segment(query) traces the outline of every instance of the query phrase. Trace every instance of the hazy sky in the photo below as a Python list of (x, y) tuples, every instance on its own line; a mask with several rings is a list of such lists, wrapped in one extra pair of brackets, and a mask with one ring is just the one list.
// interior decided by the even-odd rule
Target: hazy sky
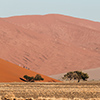
[(91, 20), (98, 21), (100, 22), (100, 0), (0, 0), (0, 17), (6, 17), (20, 15), (35, 15), (39, 14), (37, 15), (52, 14), (62, 14), (76, 17), (83, 18)]

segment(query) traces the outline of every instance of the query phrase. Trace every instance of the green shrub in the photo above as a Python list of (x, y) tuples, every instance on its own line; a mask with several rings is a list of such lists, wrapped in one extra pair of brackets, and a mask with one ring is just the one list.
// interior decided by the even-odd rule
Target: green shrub
[(34, 77), (31, 77), (27, 75), (22, 76), (27, 80), (25, 81), (32, 81), (33, 82), (34, 81)]
[(35, 76), (35, 80), (40, 80), (38, 81), (43, 80), (45, 80), (40, 76), (42, 75), (38, 74)]
[(44, 80), (44, 78), (42, 78), (40, 74), (37, 74), (34, 79), (34, 77), (31, 77), (27, 75), (22, 76), (26, 79), (27, 82), (34, 82), (35, 80), (39, 81), (37, 80), (41, 81), (39, 80)]

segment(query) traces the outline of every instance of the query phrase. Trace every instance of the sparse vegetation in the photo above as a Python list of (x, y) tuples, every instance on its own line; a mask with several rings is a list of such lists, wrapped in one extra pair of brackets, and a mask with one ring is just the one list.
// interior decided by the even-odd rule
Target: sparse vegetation
[(43, 80), (45, 80), (40, 76), (42, 75), (38, 74), (35, 76), (35, 80), (40, 80), (38, 81)]
[(83, 71), (74, 71), (72, 72), (68, 72), (68, 73), (64, 75), (65, 76), (61, 78), (65, 79), (69, 79), (72, 80), (72, 79), (76, 80), (77, 79), (79, 83), (81, 79), (85, 81), (89, 78), (88, 74), (86, 73), (81, 72)]
[(26, 79), (26, 81), (34, 82), (34, 77), (31, 77), (27, 75), (22, 76)]
[(42, 78), (40, 74), (37, 74), (34, 79), (34, 77), (31, 77), (27, 75), (22, 76), (26, 79), (27, 82), (34, 82), (36, 80), (37, 81), (44, 80), (44, 78)]
[(86, 81), (84, 82), (77, 83), (67, 82), (27, 82), (29, 83), (25, 82), (18, 82), (4, 83), (0, 83), (0, 94), (1, 100), (100, 100), (100, 80), (99, 82), (97, 81), (93, 82), (95, 81)]

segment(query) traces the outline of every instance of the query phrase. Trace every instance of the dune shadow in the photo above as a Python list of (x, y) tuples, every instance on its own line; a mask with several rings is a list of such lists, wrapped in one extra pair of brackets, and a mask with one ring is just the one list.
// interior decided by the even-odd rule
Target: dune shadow
[(20, 77), (19, 79), (25, 82), (27, 80), (24, 80), (24, 79)]

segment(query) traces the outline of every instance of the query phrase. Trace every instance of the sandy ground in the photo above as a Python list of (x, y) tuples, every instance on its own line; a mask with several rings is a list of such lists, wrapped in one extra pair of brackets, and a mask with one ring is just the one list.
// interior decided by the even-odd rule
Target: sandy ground
[[(1, 78), (0, 76), (0, 82), (24, 82), (19, 78), (23, 78), (24, 75), (27, 75), (33, 77), (31, 76), (35, 77), (36, 74), (38, 74), (40, 73), (37, 73), (33, 71), (29, 70), (25, 68), (19, 67), (21, 66), (16, 65), (4, 60), (0, 59), (0, 74)], [(44, 75), (43, 75), (39, 74), (44, 78), (45, 79), (41, 82), (59, 82), (59, 81)]]
[(91, 69), (85, 70), (83, 70), (83, 72), (88, 73), (89, 77), (89, 80), (100, 80), (100, 67), (98, 68)]
[[(91, 81), (92, 80), (100, 80), (100, 68), (92, 68), (94, 69), (83, 70), (83, 72), (87, 73), (89, 75), (89, 79), (87, 79)], [(63, 73), (55, 75), (54, 75), (49, 76), (55, 79), (62, 80), (62, 77), (68, 72), (64, 73)]]
[[(37, 99), (41, 97), (42, 98), (53, 98), (51, 99), (49, 100), (56, 100), (56, 99), (60, 100), (61, 97), (62, 99), (61, 100), (97, 100), (98, 97), (99, 99), (100, 97), (100, 82), (91, 82), (75, 83), (53, 83), (55, 82), (51, 83), (49, 82), (43, 83), (31, 83), (27, 82), (29, 83), (0, 83), (0, 96), (3, 97), (7, 96), (7, 94), (9, 98), (12, 94), (14, 96), (12, 97), (21, 98), (32, 98)], [(43, 100), (44, 99), (40, 99), (38, 100)], [(92, 98), (96, 98), (96, 99), (95, 99)], [(50, 99), (45, 99), (48, 100)], [(32, 100), (34, 99), (30, 99)], [(90, 99), (91, 98), (93, 99)]]

